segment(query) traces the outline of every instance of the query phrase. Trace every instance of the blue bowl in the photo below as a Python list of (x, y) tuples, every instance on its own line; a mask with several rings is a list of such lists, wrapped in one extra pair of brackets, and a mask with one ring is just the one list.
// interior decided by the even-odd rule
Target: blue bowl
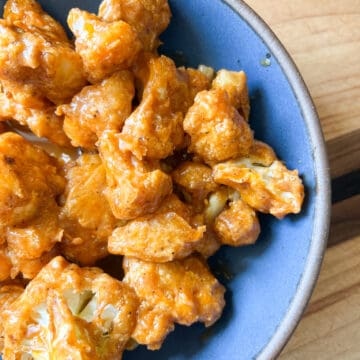
[[(227, 288), (226, 298), (227, 304), (223, 316), (213, 327), (206, 329), (199, 324), (188, 328), (179, 326), (168, 338), (160, 351), (151, 352), (142, 347), (124, 354), (124, 360), (139, 359), (191, 359), (195, 360), (262, 359), (272, 359), (280, 352), (296, 326), (308, 301), (317, 278), (326, 243), (329, 221), (329, 178), (324, 143), (315, 109), (305, 86), (295, 66), (278, 40), (264, 22), (241, 0), (195, 0), (170, 0), (173, 16), (170, 27), (162, 37), (164, 44), (161, 51), (173, 57), (183, 64), (195, 67), (204, 64), (220, 69), (245, 70), (248, 76), (251, 101), (251, 124), (257, 138), (269, 143), (288, 167), (298, 169), (306, 187), (306, 199), (301, 215), (287, 217), (282, 222), (270, 216), (261, 217), (262, 233), (257, 245), (243, 248), (223, 248), (211, 261), (212, 268)], [(67, 11), (73, 6), (96, 12), (100, 1), (82, 0), (63, 1), (53, 0), (42, 0), (43, 8), (65, 24)]]

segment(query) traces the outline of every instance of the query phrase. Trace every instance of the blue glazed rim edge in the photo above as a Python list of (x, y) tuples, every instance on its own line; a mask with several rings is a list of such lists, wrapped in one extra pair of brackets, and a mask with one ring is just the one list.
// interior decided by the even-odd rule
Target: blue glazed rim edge
[(306, 85), (297, 67), (280, 41), (265, 22), (242, 0), (220, 0), (229, 6), (256, 32), (269, 49), (272, 55), (276, 58), (285, 74), (300, 106), (310, 140), (314, 162), (316, 181), (316, 198), (314, 219), (312, 236), (305, 268), (287, 312), (280, 324), (266, 346), (260, 352), (256, 358), (260, 360), (276, 359), (296, 328), (307, 305), (317, 281), (327, 243), (330, 223), (331, 203), (330, 177), (329, 166), (324, 139), (317, 112)]

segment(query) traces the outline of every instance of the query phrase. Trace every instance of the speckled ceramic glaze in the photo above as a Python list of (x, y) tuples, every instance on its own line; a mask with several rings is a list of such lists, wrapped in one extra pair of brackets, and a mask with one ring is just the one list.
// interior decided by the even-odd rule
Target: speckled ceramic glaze
[[(270, 216), (261, 216), (262, 233), (257, 245), (244, 248), (224, 248), (211, 261), (211, 265), (227, 289), (226, 297), (227, 305), (222, 317), (210, 330), (198, 325), (187, 328), (178, 326), (168, 338), (160, 351), (151, 352), (142, 347), (124, 354), (124, 360), (176, 359), (207, 360), (223, 360), (272, 359), (276, 357), (290, 336), (299, 320), (313, 289), (318, 273), (327, 239), (329, 219), (329, 181), (324, 143), (316, 113), (304, 83), (287, 53), (271, 31), (253, 11), (241, 1), (231, 0), (170, 0), (173, 16), (170, 27), (162, 37), (165, 44), (160, 51), (175, 58), (182, 64), (193, 66), (204, 64), (220, 69), (245, 70), (248, 76), (251, 101), (251, 124), (257, 138), (270, 144), (290, 169), (298, 168), (306, 188), (306, 198), (301, 215), (286, 217), (282, 222)], [(95, 12), (100, 1), (82, 0), (41, 0), (43, 7), (64, 24), (68, 10), (72, 7), (78, 7)]]

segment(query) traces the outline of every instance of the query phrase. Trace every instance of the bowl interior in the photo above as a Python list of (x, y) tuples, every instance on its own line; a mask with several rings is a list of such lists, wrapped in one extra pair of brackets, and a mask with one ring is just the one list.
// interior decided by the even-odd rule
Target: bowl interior
[[(301, 215), (289, 216), (281, 221), (268, 216), (261, 216), (262, 233), (256, 246), (241, 248), (223, 248), (211, 261), (211, 266), (219, 278), (227, 287), (226, 299), (227, 305), (221, 320), (208, 330), (198, 324), (189, 328), (178, 326), (168, 338), (160, 351), (151, 352), (141, 347), (134, 351), (125, 353), (124, 359), (208, 359), (251, 359), (256, 357), (267, 344), (284, 317), (295, 294), (305, 266), (312, 236), (315, 208), (315, 170), (310, 140), (300, 107), (289, 82), (276, 59), (262, 40), (247, 23), (223, 1), (195, 0), (170, 0), (173, 16), (170, 27), (162, 37), (164, 44), (161, 51), (175, 58), (179, 63), (194, 67), (204, 64), (220, 69), (245, 70), (248, 76), (251, 101), (251, 125), (255, 132), (255, 137), (270, 144), (290, 169), (298, 168), (306, 187), (306, 199)], [(45, 10), (64, 23), (70, 7), (78, 7), (95, 12), (100, 1), (93, 0), (41, 0)], [(1, 8), (5, 1), (0, 1)]]

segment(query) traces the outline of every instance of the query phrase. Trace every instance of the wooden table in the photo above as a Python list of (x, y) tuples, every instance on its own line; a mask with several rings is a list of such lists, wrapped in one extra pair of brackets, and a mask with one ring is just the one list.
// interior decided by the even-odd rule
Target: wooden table
[(246, 0), (249, 5), (267, 22), (288, 50), (298, 66), (308, 86), (317, 108), (326, 140), (332, 177), (333, 197), (332, 221), (328, 247), (318, 283), (307, 309), (294, 335), (280, 356), (280, 360), (300, 360), (360, 359), (360, 0)]

